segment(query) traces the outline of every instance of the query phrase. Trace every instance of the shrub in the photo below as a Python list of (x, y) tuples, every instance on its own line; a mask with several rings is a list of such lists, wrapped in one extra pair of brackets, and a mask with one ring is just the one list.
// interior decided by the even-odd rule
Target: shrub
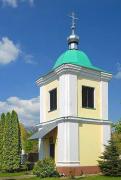
[(59, 176), (59, 174), (56, 169), (56, 167), (54, 161), (50, 158), (45, 158), (47, 159), (40, 160), (36, 163), (33, 170), (33, 174), (37, 176), (42, 178), (49, 177), (55, 177)]
[(24, 164), (21, 165), (21, 170), (23, 170), (27, 172), (27, 171), (31, 170), (30, 165), (31, 167), (31, 163), (29, 161), (25, 161)]
[(105, 147), (105, 151), (104, 151), (102, 156), (99, 158), (102, 159), (97, 162), (99, 162), (99, 166), (103, 174), (109, 176), (121, 176), (121, 160), (115, 143), (112, 139), (108, 142), (110, 143), (106, 146)]

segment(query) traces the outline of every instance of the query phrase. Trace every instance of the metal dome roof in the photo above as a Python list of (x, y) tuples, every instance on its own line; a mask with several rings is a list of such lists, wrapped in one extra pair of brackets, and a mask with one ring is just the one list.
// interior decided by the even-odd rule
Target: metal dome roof
[(92, 65), (91, 61), (90, 60), (86, 54), (82, 51), (77, 50), (73, 49), (72, 50), (68, 50), (61, 55), (60, 55), (55, 64), (53, 68), (54, 69), (64, 64), (72, 64), (85, 67), (88, 68), (100, 71), (102, 71), (102, 70)]

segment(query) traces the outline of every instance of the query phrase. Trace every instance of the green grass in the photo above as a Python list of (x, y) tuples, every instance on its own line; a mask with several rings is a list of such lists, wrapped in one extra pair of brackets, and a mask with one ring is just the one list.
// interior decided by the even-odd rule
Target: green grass
[[(121, 180), (121, 177), (110, 177), (98, 175), (99, 176), (95, 175), (97, 176), (91, 176), (85, 177), (75, 178), (78, 180)], [(15, 179), (15, 176), (20, 176), (20, 179), (18, 180), (25, 180), (25, 176), (24, 178), (21, 176), (26, 175), (26, 172), (18, 172), (16, 173), (0, 173), (0, 180), (1, 180), (1, 177), (11, 177), (9, 178), (14, 177)], [(69, 180), (72, 178), (44, 178), (41, 180), (60, 180), (58, 179), (63, 180)], [(40, 180), (40, 178), (36, 177), (32, 177), (30, 178), (26, 178), (26, 180)], [(29, 173), (30, 176), (31, 172), (31, 170)]]
[[(113, 177), (99, 176), (90, 176), (86, 177), (82, 177), (76, 179), (78, 180), (121, 180), (121, 177)], [(69, 180), (72, 178), (44, 178), (41, 180), (59, 180), (57, 179), (64, 180)], [(37, 177), (33, 178), (30, 178), (26, 180), (40, 180), (40, 178), (35, 178)]]
[[(40, 179), (42, 178), (32, 177), (34, 178), (28, 178), (25, 180), (41, 180), (39, 179), (44, 180), (68, 180), (70, 179), (66, 179), (64, 178), (65, 179), (55, 178), (44, 178)], [(18, 180), (22, 180), (24, 179), (20, 179)]]
[[(76, 179), (78, 180), (121, 180), (121, 177), (113, 177), (99, 176), (90, 176), (86, 177), (82, 177)], [(64, 180), (68, 180), (72, 178), (44, 178), (41, 180), (59, 180), (57, 179)], [(32, 178), (26, 179), (29, 180), (40, 180), (40, 178), (34, 177)]]
[[(12, 173), (0, 173), (0, 177), (12, 177), (19, 176), (26, 175), (26, 172), (24, 171), (20, 172)], [(30, 175), (30, 172), (29, 173)]]
[(121, 180), (121, 177), (113, 177), (103, 176), (99, 175), (101, 176), (92, 176), (81, 178), (79, 179), (88, 180)]
[[(70, 180), (70, 178), (40, 178), (34, 177), (32, 178), (27, 178), (26, 180), (41, 180), (39, 179), (44, 180)], [(24, 180), (25, 179), (18, 179), (20, 180)]]

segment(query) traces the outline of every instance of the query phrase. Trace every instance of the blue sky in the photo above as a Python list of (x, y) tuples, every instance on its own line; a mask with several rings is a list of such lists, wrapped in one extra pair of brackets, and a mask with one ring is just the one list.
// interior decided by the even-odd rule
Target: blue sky
[(66, 39), (70, 32), (71, 21), (68, 16), (73, 10), (79, 19), (77, 23), (77, 33), (80, 37), (80, 43), (79, 48), (85, 52), (89, 57), (94, 65), (113, 73), (113, 78), (109, 85), (109, 118), (114, 121), (120, 119), (121, 115), (121, 0), (77, 0), (79, 1), (71, 0), (56, 0), (52, 1), (48, 0), (0, 0), (0, 80), (1, 84), (0, 89), (0, 112), (14, 108), (18, 111), (21, 121), (27, 125), (31, 125), (39, 121), (39, 88), (36, 86), (35, 81), (39, 76), (51, 70), (57, 58), (63, 51), (68, 49)]

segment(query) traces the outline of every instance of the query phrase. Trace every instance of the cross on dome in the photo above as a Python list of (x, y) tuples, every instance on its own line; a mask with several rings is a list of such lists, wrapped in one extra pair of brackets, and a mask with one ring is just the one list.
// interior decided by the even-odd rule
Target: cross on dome
[(69, 49), (71, 50), (76, 49), (74, 50), (78, 49), (79, 38), (75, 33), (76, 25), (75, 27), (76, 23), (75, 21), (79, 18), (77, 18), (75, 17), (75, 13), (73, 12), (72, 11), (72, 15), (68, 16), (72, 18), (72, 26), (71, 27), (72, 31), (71, 35), (67, 38)]
[(75, 33), (76, 25), (75, 27), (76, 23), (76, 19), (77, 20), (79, 19), (75, 17), (75, 13), (73, 12), (72, 11), (72, 15), (68, 16), (72, 18), (72, 24), (71, 28), (72, 30), (72, 34), (76, 34)]

